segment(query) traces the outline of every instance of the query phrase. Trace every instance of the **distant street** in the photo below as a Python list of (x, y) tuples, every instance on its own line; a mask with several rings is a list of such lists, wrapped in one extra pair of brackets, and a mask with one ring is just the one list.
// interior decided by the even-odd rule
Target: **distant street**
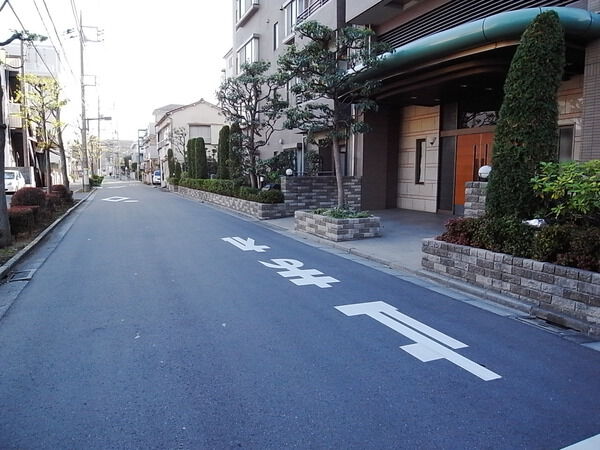
[(18, 269), (36, 269), (29, 280), (0, 284), (0, 298), (17, 298), (0, 323), (0, 448), (55, 449), (123, 449), (286, 448), (559, 449), (600, 434), (600, 353), (514, 319), (485, 311), (398, 277), (279, 234), (262, 225), (149, 186), (108, 180), (92, 199), (76, 211), (41, 248), (31, 255)]

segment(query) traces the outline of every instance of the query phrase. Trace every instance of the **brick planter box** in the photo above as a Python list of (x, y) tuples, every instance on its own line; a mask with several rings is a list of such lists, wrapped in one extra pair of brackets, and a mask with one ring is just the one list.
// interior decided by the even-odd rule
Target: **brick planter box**
[(513, 256), (481, 249), (449, 243), (432, 239), (424, 239), (422, 245), (422, 267), (426, 270), (462, 280), (478, 286), (515, 297), (531, 306), (529, 313), (537, 317), (570, 327), (591, 335), (600, 335), (600, 273), (592, 272)]
[(279, 218), (289, 216), (286, 208), (283, 203), (269, 204), (258, 203), (233, 197), (225, 196), (213, 193), (185, 187), (181, 186), (176, 186), (168, 185), (169, 191), (174, 192), (181, 196), (209, 203), (223, 207), (252, 216), (260, 220), (265, 220)]
[(366, 218), (338, 219), (309, 212), (303, 211), (295, 211), (295, 230), (304, 232), (337, 242), (373, 237), (377, 237), (381, 235), (380, 226), (380, 218), (375, 216)]

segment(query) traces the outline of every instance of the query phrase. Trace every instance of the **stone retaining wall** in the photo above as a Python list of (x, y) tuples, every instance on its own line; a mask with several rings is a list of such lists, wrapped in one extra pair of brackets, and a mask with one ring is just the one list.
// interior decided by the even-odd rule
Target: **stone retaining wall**
[[(292, 216), (293, 211), (305, 209), (328, 208), (333, 207), (337, 205), (337, 192), (336, 177), (323, 176), (321, 177), (281, 177), (281, 186), (285, 201), (285, 205)], [(357, 177), (344, 177), (343, 179), (345, 194), (345, 200), (347, 205), (356, 210), (361, 210), (361, 178)]]
[(380, 218), (378, 217), (339, 219), (303, 211), (295, 211), (295, 230), (316, 235), (335, 242), (367, 238), (380, 236)]
[(466, 184), (464, 210), (464, 217), (480, 217), (484, 215), (485, 209), (487, 186), (487, 182), (467, 182)]
[(481, 287), (516, 297), (531, 306), (530, 314), (593, 335), (600, 335), (600, 273), (591, 272), (533, 260), (515, 257), (482, 249), (448, 243), (431, 239), (424, 239), (422, 245), (423, 256), (422, 265), (424, 269), (474, 284)]
[(251, 216), (261, 220), (265, 220), (285, 217), (291, 215), (287, 212), (285, 204), (281, 203), (275, 204), (266, 204), (254, 202), (237, 198), (225, 196), (205, 191), (178, 186), (168, 185), (169, 191), (175, 192), (184, 197), (190, 198), (206, 202), (234, 210)]

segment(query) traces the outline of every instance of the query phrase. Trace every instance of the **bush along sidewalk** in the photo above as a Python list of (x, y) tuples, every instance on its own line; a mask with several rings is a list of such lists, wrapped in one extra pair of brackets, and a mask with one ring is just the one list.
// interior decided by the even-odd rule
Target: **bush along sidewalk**
[(272, 204), (283, 203), (284, 199), (282, 191), (274, 190), (262, 191), (258, 189), (239, 185), (230, 180), (214, 179), (196, 179), (186, 178), (178, 179), (170, 178), (169, 183), (175, 185), (209, 192), (225, 196), (237, 198), (259, 203)]

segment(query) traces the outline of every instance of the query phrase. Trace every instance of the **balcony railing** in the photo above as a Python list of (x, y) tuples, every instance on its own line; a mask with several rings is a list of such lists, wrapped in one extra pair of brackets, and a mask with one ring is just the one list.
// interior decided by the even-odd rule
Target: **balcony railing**
[(317, 0), (310, 3), (310, 4), (305, 10), (298, 14), (297, 19), (297, 24), (299, 24), (305, 20), (316, 11), (329, 1), (330, 0)]

